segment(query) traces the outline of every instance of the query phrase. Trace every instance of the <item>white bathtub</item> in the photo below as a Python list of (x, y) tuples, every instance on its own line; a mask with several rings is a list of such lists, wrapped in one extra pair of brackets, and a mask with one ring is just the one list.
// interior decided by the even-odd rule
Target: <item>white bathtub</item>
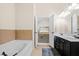
[(15, 56), (31, 56), (33, 47), (33, 43), (32, 40), (14, 40), (12, 41), (11, 41), (7, 43), (0, 45), (0, 55), (3, 56), (2, 54), (3, 50), (8, 56), (11, 56), (15, 54), (16, 53), (18, 54)]

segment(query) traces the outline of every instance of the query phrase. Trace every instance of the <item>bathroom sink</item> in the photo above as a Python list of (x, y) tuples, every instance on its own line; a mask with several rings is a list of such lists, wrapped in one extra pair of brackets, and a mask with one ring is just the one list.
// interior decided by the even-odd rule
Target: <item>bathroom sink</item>
[(74, 35), (73, 37), (77, 38), (78, 39), (79, 39), (79, 35)]

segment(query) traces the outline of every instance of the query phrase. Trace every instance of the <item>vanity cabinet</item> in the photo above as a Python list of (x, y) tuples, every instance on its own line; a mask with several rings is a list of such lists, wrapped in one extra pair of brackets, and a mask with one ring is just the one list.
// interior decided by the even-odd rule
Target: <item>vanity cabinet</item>
[(63, 39), (59, 37), (55, 36), (54, 39), (54, 48), (62, 55), (64, 55), (64, 52), (61, 51), (64, 51), (64, 39)]
[(65, 56), (79, 56), (79, 42), (72, 42), (60, 37), (56, 36), (54, 38), (54, 48), (58, 51), (60, 55)]
[(70, 46), (71, 48), (70, 44), (71, 45), (69, 41), (65, 40), (64, 47), (64, 52), (63, 50), (64, 54), (65, 55), (70, 56), (71, 55), (70, 52)]
[(57, 51), (60, 51), (60, 38), (55, 36), (54, 39), (54, 49), (55, 47)]

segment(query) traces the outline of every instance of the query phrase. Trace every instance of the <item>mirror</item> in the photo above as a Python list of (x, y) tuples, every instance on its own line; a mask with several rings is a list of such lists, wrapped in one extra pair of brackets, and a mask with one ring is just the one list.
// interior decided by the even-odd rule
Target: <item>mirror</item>
[(74, 34), (78, 34), (79, 32), (79, 10), (75, 10), (72, 12), (71, 21), (71, 32)]

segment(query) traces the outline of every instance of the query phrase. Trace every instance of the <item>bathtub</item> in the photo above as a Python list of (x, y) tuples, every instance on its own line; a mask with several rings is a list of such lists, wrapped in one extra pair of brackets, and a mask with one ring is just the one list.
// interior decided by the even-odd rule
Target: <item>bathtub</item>
[[(15, 53), (16, 55), (15, 56), (31, 56), (33, 47), (33, 43), (32, 40), (14, 40), (7, 43), (3, 44), (0, 45), (0, 56), (5, 56), (1, 54), (3, 53), (3, 51), (9, 56), (13, 56)], [(18, 54), (16, 54), (16, 53), (17, 53)]]

